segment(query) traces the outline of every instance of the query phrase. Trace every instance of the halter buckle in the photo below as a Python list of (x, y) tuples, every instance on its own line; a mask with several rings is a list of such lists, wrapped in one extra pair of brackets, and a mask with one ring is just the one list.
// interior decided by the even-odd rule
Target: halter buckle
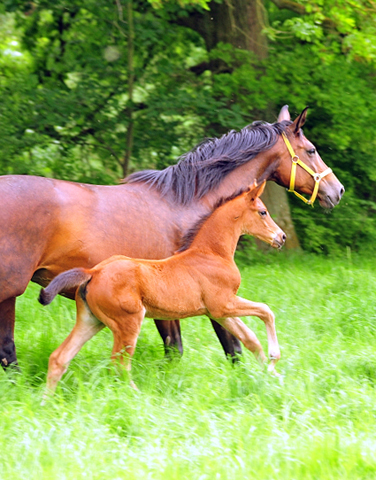
[(313, 176), (313, 178), (315, 182), (319, 182), (321, 179), (321, 174), (317, 173)]

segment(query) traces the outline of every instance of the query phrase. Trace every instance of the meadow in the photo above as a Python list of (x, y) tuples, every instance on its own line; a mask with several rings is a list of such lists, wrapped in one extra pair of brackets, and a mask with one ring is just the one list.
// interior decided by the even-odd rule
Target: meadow
[[(41, 307), (36, 300), (40, 288), (33, 284), (18, 301), (16, 337), (21, 373), (0, 374), (0, 478), (49, 480), (184, 479), (206, 480), (219, 479), (374, 479), (376, 475), (376, 261), (369, 255), (352, 257), (349, 252), (341, 258), (280, 254), (257, 259), (252, 266), (242, 266), (241, 296), (266, 303), (274, 310), (282, 357), (276, 369), (283, 374), (283, 382), (262, 372), (251, 353), (246, 350), (234, 366), (226, 359), (209, 321), (203, 317), (181, 321), (185, 352), (181, 359), (166, 362), (161, 341), (152, 320), (145, 320), (133, 363), (133, 377), (140, 390), (133, 391), (125, 381), (114, 374), (109, 360), (112, 344), (111, 332), (103, 331), (87, 344), (73, 361), (54, 398), (41, 405), (49, 355), (65, 338), (74, 324), (74, 302), (59, 297), (48, 307)], [(259, 319), (249, 317), (244, 320), (256, 332), (266, 350), (265, 326)]]

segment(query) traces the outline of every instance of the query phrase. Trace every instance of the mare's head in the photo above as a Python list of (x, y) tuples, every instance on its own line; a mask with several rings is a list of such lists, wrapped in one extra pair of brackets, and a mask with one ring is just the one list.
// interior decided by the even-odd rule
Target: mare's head
[(252, 235), (268, 243), (275, 248), (281, 248), (286, 240), (286, 236), (284, 232), (272, 219), (265, 205), (259, 197), (263, 192), (265, 187), (266, 181), (257, 186), (256, 181), (246, 193), (241, 196), (245, 201), (245, 207), (239, 219), (242, 223), (242, 233)]
[(282, 122), (286, 121), (287, 125), (285, 130), (286, 136), (282, 136), (282, 144), (283, 152), (280, 157), (280, 164), (275, 174), (275, 178), (280, 185), (289, 186), (289, 191), (293, 192), (303, 199), (301, 195), (297, 194), (296, 190), (300, 192), (311, 196), (307, 203), (313, 204), (317, 194), (320, 205), (325, 208), (332, 208), (338, 204), (344, 192), (344, 188), (337, 178), (322, 160), (315, 147), (304, 135), (301, 129), (305, 123), (308, 106), (292, 123), (291, 120), (287, 105), (281, 109), (277, 122)]

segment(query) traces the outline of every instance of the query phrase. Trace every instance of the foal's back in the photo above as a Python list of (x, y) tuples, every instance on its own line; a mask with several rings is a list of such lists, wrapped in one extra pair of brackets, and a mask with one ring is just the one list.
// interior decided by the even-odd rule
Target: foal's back
[[(215, 280), (213, 276), (218, 277), (218, 271), (207, 254), (204, 263), (201, 254), (195, 255), (195, 251), (187, 251), (164, 260), (142, 260), (119, 256), (112, 257), (93, 268), (90, 272), (92, 277), (86, 288), (85, 299), (91, 311), (97, 318), (101, 319), (101, 312), (115, 314), (134, 314), (143, 310), (146, 317), (166, 319), (184, 318), (208, 313), (205, 303), (205, 299), (208, 295), (208, 290)], [(209, 270), (214, 274), (207, 273), (208, 268), (207, 263), (212, 266)], [(220, 259), (216, 259), (216, 264), (220, 263)]]

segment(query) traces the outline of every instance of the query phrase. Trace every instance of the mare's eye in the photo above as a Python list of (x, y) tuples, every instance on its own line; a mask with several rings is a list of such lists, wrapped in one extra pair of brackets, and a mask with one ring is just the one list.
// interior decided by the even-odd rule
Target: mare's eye
[(312, 155), (316, 153), (316, 149), (315, 148), (311, 148), (313, 149), (307, 150), (307, 153), (310, 155)]
[(265, 210), (260, 211), (258, 212), (261, 217), (266, 217), (267, 213), (267, 211)]

